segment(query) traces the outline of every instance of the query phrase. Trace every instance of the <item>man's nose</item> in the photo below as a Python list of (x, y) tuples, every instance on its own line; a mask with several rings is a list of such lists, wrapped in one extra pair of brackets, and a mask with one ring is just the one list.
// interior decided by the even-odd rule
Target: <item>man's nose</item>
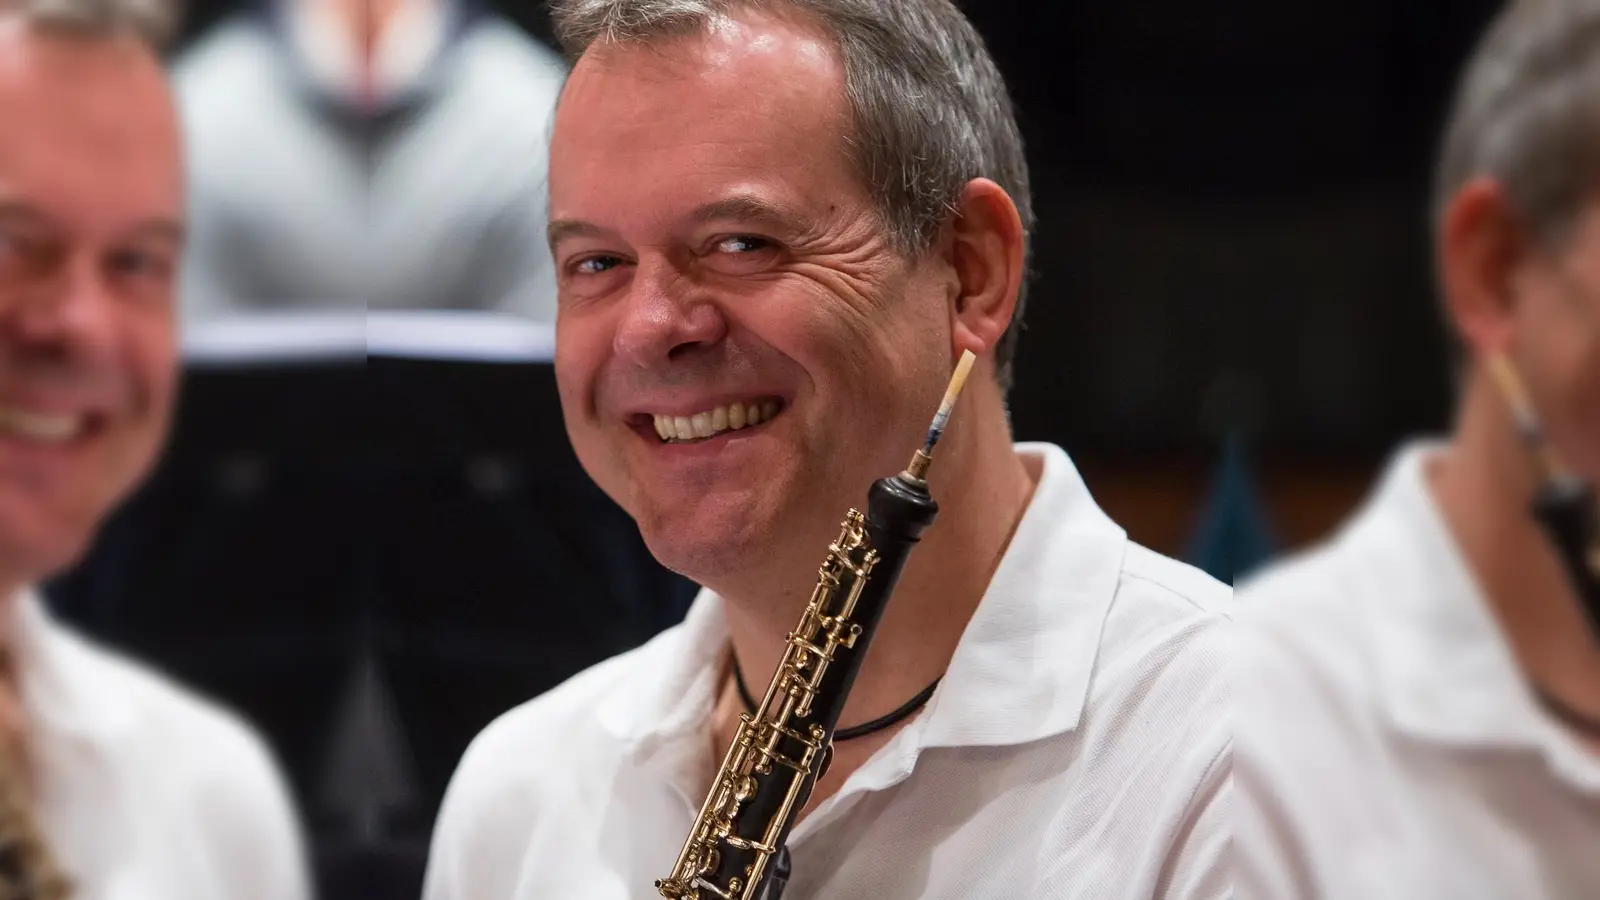
[(644, 368), (656, 367), (714, 347), (727, 336), (728, 324), (719, 306), (666, 258), (639, 262), (614, 339), (617, 354)]

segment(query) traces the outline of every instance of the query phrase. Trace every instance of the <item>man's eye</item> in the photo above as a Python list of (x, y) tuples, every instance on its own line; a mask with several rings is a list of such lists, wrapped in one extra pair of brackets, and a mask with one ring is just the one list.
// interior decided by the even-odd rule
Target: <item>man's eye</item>
[(137, 251), (124, 251), (111, 255), (110, 266), (116, 276), (132, 278), (167, 278), (173, 274), (173, 265), (168, 259), (160, 255)]
[(595, 256), (586, 258), (577, 262), (573, 267), (576, 274), (590, 275), (601, 274), (621, 264), (617, 257), (605, 256)]
[(734, 254), (745, 254), (757, 252), (770, 248), (773, 244), (765, 239), (752, 236), (734, 236), (719, 241), (717, 245), (718, 251)]

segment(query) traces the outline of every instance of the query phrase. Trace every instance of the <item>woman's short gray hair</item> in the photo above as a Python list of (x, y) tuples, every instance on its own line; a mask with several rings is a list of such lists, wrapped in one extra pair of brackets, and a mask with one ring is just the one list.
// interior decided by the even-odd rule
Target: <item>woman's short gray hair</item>
[[(639, 42), (703, 31), (717, 20), (739, 10), (768, 8), (797, 13), (821, 26), (834, 39), (842, 60), (854, 128), (846, 144), (873, 198), (878, 213), (898, 249), (910, 256), (930, 250), (968, 182), (981, 176), (995, 181), (1014, 199), (1025, 230), (1025, 266), (1034, 223), (1029, 178), (1023, 143), (1006, 86), (980, 35), (951, 0), (556, 0), (552, 10), (558, 38), (569, 59), (574, 62), (596, 43)], [(995, 348), (1001, 387), (1009, 388), (1027, 292), (1026, 274), (1012, 323)]]
[(165, 51), (177, 31), (180, 9), (176, 0), (0, 0), (0, 17), (18, 17), (35, 26), (53, 32), (94, 39), (132, 36), (146, 43), (157, 52)]
[(1491, 176), (1503, 187), (1515, 211), (1538, 239), (1559, 243), (1600, 187), (1600, 0), (1515, 0), (1495, 20), (1474, 54), (1461, 81), (1444, 138), (1435, 188), (1436, 222), (1457, 191), (1477, 176)]

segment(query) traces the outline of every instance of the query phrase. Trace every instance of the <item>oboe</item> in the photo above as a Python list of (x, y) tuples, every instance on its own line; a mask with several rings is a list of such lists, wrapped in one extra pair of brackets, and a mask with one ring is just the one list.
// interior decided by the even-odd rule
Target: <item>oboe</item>
[(968, 351), (961, 358), (924, 443), (905, 471), (872, 484), (865, 515), (851, 508), (819, 571), (819, 579), (796, 628), (788, 635), (785, 653), (756, 712), (744, 715), (670, 876), (655, 883), (662, 897), (672, 900), (777, 900), (788, 878), (787, 838), (799, 814), (831, 762), (833, 734), (878, 623), (910, 553), (939, 512), (925, 481), (932, 457), (974, 361)]
[(1562, 474), (1546, 481), (1533, 502), (1532, 509), (1555, 548), (1586, 614), (1587, 620), (1596, 639), (1600, 639), (1600, 501), (1593, 488), (1574, 476)]
[(0, 749), (0, 900), (68, 900), (74, 891), (72, 882), (59, 865), (57, 858), (47, 844), (36, 817), (23, 763), (16, 750)]

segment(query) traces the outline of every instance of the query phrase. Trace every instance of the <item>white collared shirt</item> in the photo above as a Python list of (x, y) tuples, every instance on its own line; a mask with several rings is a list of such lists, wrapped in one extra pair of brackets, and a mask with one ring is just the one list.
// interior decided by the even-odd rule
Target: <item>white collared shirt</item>
[[(1043, 471), (1029, 507), (929, 706), (795, 827), (789, 842), (794, 872), (785, 898), (871, 898), (875, 900), (1066, 900), (1217, 898), (1229, 896), (1227, 809), (1231, 748), (1227, 654), (1229, 590), (1196, 570), (1136, 546), (1097, 508), (1066, 454), (1052, 445), (1021, 444), (1017, 451)], [(728, 640), (719, 596), (703, 591), (683, 624), (503, 716), (474, 741), (453, 780), (437, 826), (425, 893), (427, 900), (619, 899), (654, 896), (653, 882), (669, 873), (718, 764), (707, 737), (719, 656)]]
[(46, 840), (75, 885), (74, 900), (303, 900), (311, 894), (304, 853), (286, 790), (262, 742), (241, 721), (140, 666), (97, 646), (53, 620), (33, 592), (23, 592), (7, 607), (21, 696), (28, 723), (27, 739), (38, 788), (37, 815)]
[(1581, 900), (1600, 897), (1600, 763), (1540, 711), (1523, 681), (1489, 609), (1427, 487), (1424, 464), (1439, 445), (1418, 442), (1399, 452), (1374, 497), (1332, 542), (1253, 578), (1240, 587), (1238, 821), (1241, 897), (1264, 900)]

